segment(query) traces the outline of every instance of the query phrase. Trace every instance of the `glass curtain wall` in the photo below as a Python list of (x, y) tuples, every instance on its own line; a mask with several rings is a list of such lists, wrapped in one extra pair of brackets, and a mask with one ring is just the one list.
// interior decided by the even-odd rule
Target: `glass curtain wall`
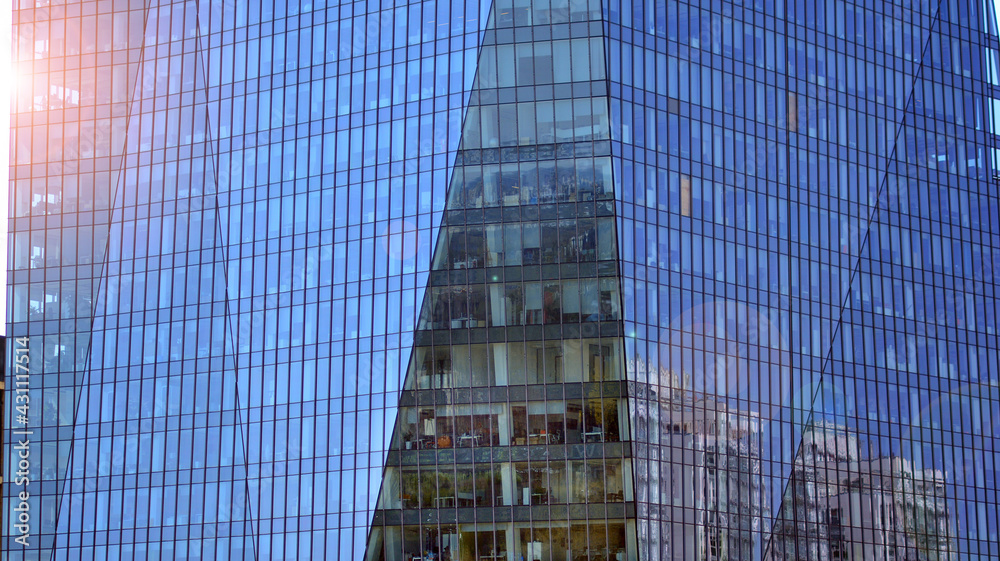
[(411, 561), (415, 559), (560, 561), (582, 559), (637, 560), (629, 418), (622, 343), (622, 321), (602, 14), (599, 1), (510, 2), (495, 1), (468, 110), (409, 365), (368, 550), (369, 561)]
[(762, 0), (748, 3), (607, 2), (612, 155), (619, 226), (625, 343), (630, 392), (640, 558), (652, 560), (988, 559), (999, 555), (995, 452), (1000, 444), (994, 420), (1000, 407), (996, 300), (998, 205), (989, 148), (996, 145), (990, 120), (997, 48), (995, 7), (979, 2), (911, 3)]
[[(424, 288), (490, 4), (462, 0), (390, 2), (145, 0), (57, 2), (12, 2), (16, 82), (12, 96), (8, 335), (28, 338), (32, 372), (27, 430), (32, 430), (32, 478), (26, 489), (11, 483), (16, 467), (15, 409), (6, 408), (3, 501), (5, 510), (23, 489), (30, 493), (31, 539), (19, 544), (10, 509), (4, 511), (0, 557), (14, 561), (46, 559), (363, 559)], [(5, 403), (14, 403), (15, 384), (7, 378)]]

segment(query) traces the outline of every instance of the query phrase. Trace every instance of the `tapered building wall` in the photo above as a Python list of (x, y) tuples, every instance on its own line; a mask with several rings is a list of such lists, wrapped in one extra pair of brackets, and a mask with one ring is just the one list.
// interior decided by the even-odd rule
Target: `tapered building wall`
[(405, 560), (411, 557), (465, 559), (570, 559), (597, 555), (613, 559), (636, 559), (635, 514), (622, 337), (604, 33), (599, 2), (509, 5), (498, 1), (490, 14), (427, 290), (421, 312), (369, 546), (368, 560)]

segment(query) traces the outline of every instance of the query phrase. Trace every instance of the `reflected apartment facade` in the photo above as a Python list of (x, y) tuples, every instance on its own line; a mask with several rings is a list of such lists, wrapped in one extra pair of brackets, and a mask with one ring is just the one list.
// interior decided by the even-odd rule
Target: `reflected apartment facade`
[[(1000, 53), (996, 8), (988, 2), (726, 2), (543, 0), (320, 2), (145, 2), (15, 3), (13, 37), (19, 79), (13, 96), (8, 341), (27, 337), (33, 370), (27, 423), (17, 420), (11, 378), (5, 391), (2, 548), (9, 559), (364, 559), (368, 561), (966, 560), (1000, 557), (996, 462), (1000, 439), (1000, 365), (996, 297), (1000, 245), (996, 139)], [(34, 430), (30, 546), (13, 541), (12, 429)]]
[(813, 426), (804, 436), (802, 452), (797, 459), (789, 486), (790, 496), (776, 522), (770, 559), (793, 559), (803, 555), (811, 559), (960, 559), (954, 543), (954, 531), (945, 491), (946, 475), (937, 469), (914, 470), (910, 461), (900, 457), (863, 458), (857, 436), (840, 425)]

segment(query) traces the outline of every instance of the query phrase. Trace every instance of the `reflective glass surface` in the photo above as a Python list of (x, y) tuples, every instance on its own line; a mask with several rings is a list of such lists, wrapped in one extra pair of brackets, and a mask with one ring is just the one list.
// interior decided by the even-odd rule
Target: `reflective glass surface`
[(611, 2), (606, 6), (612, 154), (620, 243), (625, 344), (633, 428), (639, 558), (655, 560), (724, 559), (992, 559), (999, 554), (995, 453), (1000, 443), (994, 422), (999, 408), (996, 304), (998, 201), (992, 162), (997, 16), (993, 4), (972, 2), (908, 3), (761, 0), (747, 3)]
[[(3, 554), (5, 559), (364, 559), (368, 561), (980, 560), (1000, 558), (997, 472), (1000, 450), (1000, 346), (997, 333), (1000, 231), (1000, 11), (990, 2), (771, 0), (732, 2), (569, 0), (226, 2), (89, 1), (70, 3), (15, 1), (13, 54), (19, 75), (12, 101), (8, 353), (26, 336), (32, 365), (30, 414), (20, 422), (10, 376), (5, 391)], [(15, 542), (15, 427), (33, 430), (30, 545)]]
[(637, 546), (622, 337), (622, 318), (602, 16), (598, 3), (557, 1), (550, 3), (494, 3), (485, 35), (422, 309), (367, 552), (369, 561), (411, 561), (415, 559), (637, 559)]
[[(15, 409), (5, 409), (3, 559), (355, 559), (363, 556), (432, 254), (488, 10), (474, 2), (192, 2), (123, 1), (41, 2), (14, 1), (14, 61), (19, 75), (12, 105), (10, 280), (8, 334), (30, 337), (32, 461), (30, 545), (17, 544), (11, 500), (24, 487), (12, 485)], [(7, 383), (7, 403), (13, 405), (13, 383)]]

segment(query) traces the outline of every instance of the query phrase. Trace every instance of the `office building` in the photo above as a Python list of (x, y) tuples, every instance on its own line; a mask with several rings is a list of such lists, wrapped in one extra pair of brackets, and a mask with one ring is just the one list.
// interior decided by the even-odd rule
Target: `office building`
[[(985, 81), (994, 14), (988, 7), (915, 5), (889, 10), (843, 5), (690, 6), (680, 3), (610, 3), (600, 14), (583, 11), (584, 3), (496, 2), (488, 22), (423, 312), (433, 319), (419, 326), (367, 557), (371, 560), (452, 557), (463, 559), (947, 559), (984, 554), (997, 527), (990, 493), (973, 500), (966, 486), (993, 487), (992, 474), (968, 482), (969, 465), (987, 466), (995, 435), (975, 417), (994, 407), (997, 355), (985, 342), (995, 335), (991, 249), (971, 241), (992, 225), (991, 143)], [(603, 105), (607, 102), (618, 264), (606, 270), (621, 286), (622, 315), (586, 312), (575, 305), (588, 257), (573, 245), (592, 199), (602, 200), (587, 168), (561, 164), (559, 157), (602, 155)], [(587, 348), (611, 338), (613, 363), (626, 366), (616, 439), (622, 441), (623, 478), (613, 469), (603, 473), (605, 497), (588, 495), (589, 480), (577, 477), (573, 460), (618, 464), (618, 450), (575, 439), (574, 396), (588, 393)], [(541, 273), (536, 268), (533, 231), (549, 217), (561, 220), (540, 237)], [(531, 377), (548, 355), (557, 358), (551, 375)], [(951, 27), (976, 30), (976, 41), (957, 41)], [(593, 121), (568, 124), (596, 99)], [(944, 407), (920, 410), (941, 393), (949, 396)], [(618, 481), (624, 481), (624, 512), (615, 509)], [(955, 445), (954, 430), (972, 430), (972, 440)], [(620, 332), (599, 323), (620, 319)], [(583, 45), (600, 36), (603, 50)], [(937, 223), (952, 223), (945, 240)]]
[[(1000, 396), (996, 290), (1000, 246), (996, 140), (1000, 53), (996, 10), (992, 3), (724, 2), (549, 0), (245, 3), (123, 1), (14, 5), (16, 85), (12, 108), (8, 349), (27, 336), (32, 388), (27, 423), (18, 423), (11, 377), (6, 376), (2, 544), (8, 559), (294, 559), (579, 561), (989, 559), (1000, 556), (996, 461)], [(14, 429), (32, 430), (30, 483), (14, 485)], [(31, 515), (29, 546), (17, 541), (12, 500), (26, 488)]]

